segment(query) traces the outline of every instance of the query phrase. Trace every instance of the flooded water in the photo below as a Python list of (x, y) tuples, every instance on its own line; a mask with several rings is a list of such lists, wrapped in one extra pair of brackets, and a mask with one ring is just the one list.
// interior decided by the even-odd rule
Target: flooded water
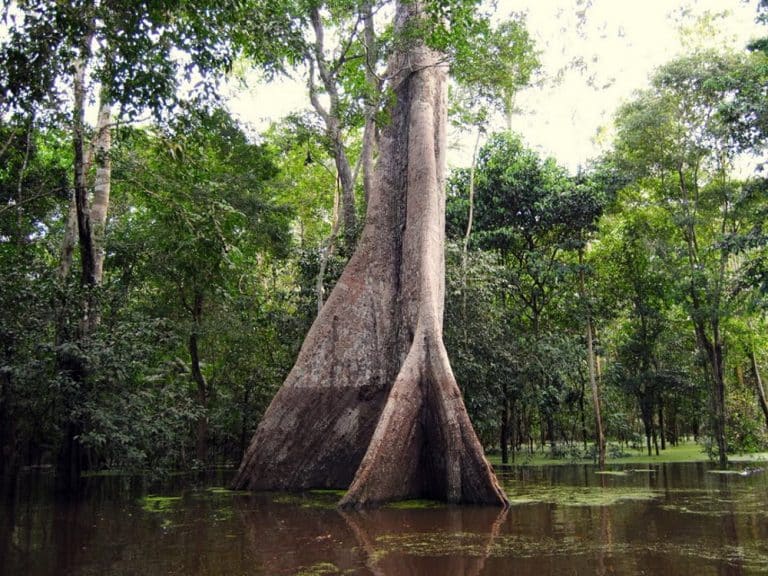
[(319, 492), (300, 495), (232, 493), (222, 489), (227, 477), (204, 482), (181, 478), (161, 486), (148, 485), (140, 479), (114, 477), (90, 478), (81, 498), (60, 501), (50, 496), (50, 477), (28, 474), (21, 478), (12, 497), (0, 502), (0, 575), (328, 575), (332, 574), (460, 576), (469, 575), (744, 575), (768, 574), (768, 471), (744, 476), (712, 473), (706, 463), (626, 467), (601, 476), (590, 466), (521, 467), (500, 473), (513, 505), (506, 511), (467, 507), (430, 507), (425, 503), (361, 512), (342, 512), (333, 508), (339, 494)]

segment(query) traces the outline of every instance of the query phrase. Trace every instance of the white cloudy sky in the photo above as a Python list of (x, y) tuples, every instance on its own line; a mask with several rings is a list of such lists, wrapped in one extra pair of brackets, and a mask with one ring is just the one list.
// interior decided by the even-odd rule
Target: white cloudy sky
[[(500, 0), (500, 10), (520, 9), (528, 14), (528, 27), (541, 50), (545, 74), (552, 78), (573, 56), (581, 56), (589, 67), (585, 74), (571, 69), (560, 82), (526, 90), (519, 97), (520, 112), (513, 126), (533, 145), (572, 168), (596, 154), (599, 148), (594, 141), (599, 127), (610, 127), (612, 115), (621, 102), (631, 97), (633, 91), (645, 87), (652, 70), (685, 51), (680, 31), (681, 25), (690, 27), (701, 14), (729, 11), (729, 15), (717, 20), (717, 33), (708, 35), (703, 41), (716, 45), (744, 46), (749, 39), (767, 32), (755, 23), (756, 3), (737, 0), (593, 0), (587, 12), (583, 28), (579, 28), (573, 0)], [(594, 86), (588, 85), (587, 78), (594, 74)]]
[[(726, 16), (717, 20), (717, 32), (706, 35), (706, 41), (719, 45), (743, 46), (751, 38), (768, 32), (755, 23), (756, 11), (754, 0), (498, 0), (498, 13), (502, 18), (513, 11), (526, 13), (528, 26), (540, 51), (545, 80), (541, 85), (527, 89), (519, 94), (517, 101), (520, 111), (514, 122), (514, 129), (522, 134), (529, 144), (573, 169), (598, 153), (600, 149), (595, 137), (600, 127), (609, 127), (613, 111), (635, 91), (644, 87), (653, 69), (686, 50), (680, 34), (681, 25), (692, 25), (702, 14), (727, 12)], [(302, 82), (283, 81), (272, 85), (254, 87), (247, 93), (240, 95), (233, 104), (235, 111), (258, 128), (264, 127), (272, 119), (309, 105)], [(448, 158), (452, 165), (468, 163), (468, 138), (455, 135), (453, 139), (457, 149)], [(581, 58), (588, 66), (584, 72), (567, 67), (574, 58)], [(585, 18), (579, 19), (578, 12), (586, 9)], [(553, 80), (560, 71), (564, 71), (559, 82)]]

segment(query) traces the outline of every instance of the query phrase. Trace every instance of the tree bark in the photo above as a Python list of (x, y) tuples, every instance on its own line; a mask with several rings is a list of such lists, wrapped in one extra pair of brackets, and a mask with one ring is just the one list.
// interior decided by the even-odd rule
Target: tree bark
[(652, 401), (647, 397), (647, 393), (640, 393), (638, 397), (641, 411), (641, 417), (643, 422), (646, 441), (647, 453), (649, 457), (652, 456), (652, 438), (654, 434), (653, 429), (653, 410)]
[[(72, 130), (74, 154), (74, 186), (73, 195), (77, 233), (80, 246), (81, 268), (80, 285), (85, 291), (79, 326), (74, 340), (82, 340), (92, 329), (94, 270), (92, 235), (87, 193), (87, 152), (85, 139), (86, 69), (89, 60), (93, 30), (89, 29), (83, 36), (79, 53), (73, 67), (73, 93)], [(66, 492), (71, 492), (78, 488), (83, 459), (83, 451), (79, 438), (84, 428), (82, 420), (74, 415), (76, 407), (69, 405), (67, 409), (66, 426), (63, 440), (57, 455), (56, 478), (57, 488)], [(59, 370), (77, 383), (82, 399), (87, 388), (85, 368), (81, 359), (60, 351), (57, 361)], [(62, 310), (57, 322), (57, 344), (62, 343), (67, 335)], [(68, 248), (65, 244), (59, 274), (68, 273), (68, 266), (63, 262)], [(78, 400), (67, 399), (67, 405)]]
[(477, 161), (477, 156), (482, 132), (479, 127), (473, 150), (470, 171), (468, 194), (468, 206), (467, 225), (463, 239), (461, 264), (462, 280), (462, 317), (464, 328), (464, 339), (466, 345), (467, 337), (467, 280), (469, 244), (473, 225), (474, 211), (475, 177)]
[[(367, 506), (404, 498), (427, 497), (458, 503), (506, 505), (507, 500), (483, 454), (450, 367), (442, 337), (444, 286), (444, 177), (446, 113), (445, 102), (446, 70), (439, 55), (413, 40), (394, 53), (389, 64), (395, 98), (389, 123), (381, 134), (381, 150), (364, 229), (355, 252), (305, 340), (297, 362), (261, 421), (234, 481), (235, 488), (298, 490), (314, 487), (350, 488), (340, 504), (349, 507)], [(422, 2), (397, 3), (396, 30), (401, 30), (409, 20), (422, 17)]]
[(666, 450), (666, 440), (664, 412), (664, 403), (663, 398), (659, 398), (658, 403), (658, 421), (659, 433), (661, 444), (661, 449), (662, 451)]
[[(78, 238), (80, 246), (81, 266), (81, 285), (85, 287), (92, 287), (95, 283), (95, 269), (92, 230), (88, 200), (87, 187), (86, 158), (86, 144), (84, 135), (85, 95), (85, 71), (87, 59), (83, 57), (76, 65), (73, 84), (74, 89), (73, 132), (74, 158), (74, 192)], [(87, 321), (88, 309), (85, 313)], [(90, 44), (89, 37), (86, 45)]]
[(96, 170), (90, 214), (92, 229), (94, 279), (95, 285), (101, 285), (103, 278), (103, 267), (106, 250), (106, 223), (110, 199), (111, 179), (111, 125), (111, 107), (106, 95), (102, 94), (98, 114), (95, 139), (93, 148), (96, 165)]
[(766, 422), (766, 426), (768, 427), (768, 402), (763, 384), (755, 351), (753, 348), (750, 352), (750, 358), (758, 395), (758, 400)]
[(63, 281), (67, 279), (72, 265), (74, 249), (76, 244), (77, 234), (77, 210), (74, 190), (70, 195), (70, 201), (64, 233), (61, 246), (61, 254), (59, 263), (58, 274), (59, 279)]
[(334, 201), (332, 217), (332, 228), (324, 248), (320, 254), (320, 261), (318, 273), (316, 280), (317, 315), (319, 315), (324, 304), (325, 286), (325, 275), (328, 263), (332, 257), (335, 249), (340, 223), (339, 215), (340, 205), (339, 179), (337, 177), (334, 195)]
[(725, 392), (725, 383), (723, 371), (723, 345), (717, 324), (712, 323), (711, 338), (707, 332), (705, 323), (700, 320), (694, 320), (694, 325), (699, 348), (705, 351), (707, 362), (706, 371), (712, 388), (710, 398), (712, 409), (711, 415), (714, 439), (717, 445), (718, 457), (718, 462), (721, 467), (727, 466), (728, 459), (727, 454), (726, 421)]
[(500, 440), (501, 460), (503, 464), (509, 464), (509, 459), (510, 429), (509, 430), (510, 416), (510, 405), (505, 382), (502, 402), (501, 415)]
[(374, 160), (377, 147), (376, 130), (377, 132), (376, 115), (379, 108), (379, 101), (382, 89), (382, 80), (376, 75), (376, 67), (379, 57), (379, 49), (376, 37), (374, 18), (374, 1), (368, 0), (363, 3), (361, 10), (363, 18), (366, 66), (366, 80), (369, 92), (365, 105), (365, 122), (361, 155), (365, 203), (367, 207), (374, 184), (374, 172), (375, 164)]
[[(592, 395), (592, 399), (595, 418), (595, 438), (597, 447), (598, 459), (598, 463), (601, 470), (605, 467), (606, 447), (602, 421), (599, 391), (597, 383), (595, 355), (593, 344), (593, 334), (591, 314), (587, 303), (586, 326), (587, 360), (590, 386)], [(584, 252), (582, 248), (579, 251), (579, 262), (580, 266), (579, 277), (579, 286), (582, 299), (586, 304), (586, 292), (584, 266)]]
[[(309, 13), (315, 35), (315, 40), (310, 58), (310, 97), (312, 105), (324, 122), (341, 187), (341, 205), (344, 239), (348, 250), (353, 249), (357, 230), (357, 214), (355, 205), (354, 182), (353, 171), (346, 152), (340, 117), (340, 95), (337, 83), (336, 73), (330, 69), (325, 59), (324, 28), (319, 7), (315, 5)], [(314, 82), (314, 69), (316, 65), (325, 92), (329, 95), (330, 105), (327, 110), (320, 102)]]
[(12, 396), (13, 389), (11, 371), (4, 370), (0, 372), (0, 479), (7, 475), (9, 477), (15, 474), (16, 468), (17, 453), (16, 438), (16, 421), (12, 412), (14, 399)]

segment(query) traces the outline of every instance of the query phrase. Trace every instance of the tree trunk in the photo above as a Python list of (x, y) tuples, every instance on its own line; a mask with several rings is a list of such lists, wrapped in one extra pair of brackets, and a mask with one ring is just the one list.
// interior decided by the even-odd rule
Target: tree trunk
[(667, 417), (671, 422), (668, 427), (670, 432), (670, 441), (673, 446), (678, 446), (679, 438), (678, 408), (678, 401), (676, 396), (671, 406), (671, 416)]
[(595, 418), (595, 438), (598, 456), (598, 463), (601, 470), (605, 467), (606, 445), (603, 429), (598, 385), (597, 384), (595, 355), (593, 344), (593, 333), (591, 315), (587, 301), (584, 267), (584, 252), (582, 248), (579, 251), (579, 285), (581, 296), (587, 307), (586, 312), (586, 331), (588, 372)]
[(714, 439), (717, 446), (718, 462), (721, 467), (727, 466), (726, 412), (725, 403), (725, 383), (723, 371), (723, 345), (719, 335), (719, 330), (716, 324), (712, 325), (712, 336), (708, 336), (704, 322), (695, 320), (694, 324), (699, 347), (705, 352), (707, 363), (706, 370), (712, 387), (711, 391), (710, 400), (712, 407), (712, 422)]
[(11, 372), (6, 370), (0, 371), (0, 479), (6, 476), (15, 476), (17, 456), (16, 433), (16, 421), (13, 414), (12, 379)]
[(662, 398), (659, 398), (658, 405), (658, 411), (659, 433), (661, 444), (661, 449), (662, 451), (666, 450), (665, 426), (664, 411), (664, 403)]
[(340, 222), (339, 215), (340, 198), (339, 187), (340, 187), (339, 180), (337, 177), (334, 195), (334, 202), (332, 216), (332, 228), (324, 248), (320, 254), (320, 261), (318, 273), (316, 280), (317, 315), (319, 315), (324, 304), (325, 286), (325, 275), (328, 263), (332, 257), (335, 250), (337, 236), (338, 236)]
[(758, 395), (759, 403), (768, 427), (768, 403), (760, 372), (759, 367), (754, 349), (750, 350), (750, 358)]
[(510, 419), (510, 405), (507, 393), (507, 387), (505, 382), (504, 387), (504, 392), (502, 402), (500, 436), (500, 441), (501, 459), (503, 464), (508, 464), (509, 460), (509, 455), (510, 433), (509, 427)]
[(482, 132), (478, 127), (478, 131), (473, 150), (470, 171), (468, 194), (468, 208), (467, 225), (463, 241), (462, 250), (461, 268), (462, 274), (462, 317), (465, 345), (467, 340), (467, 280), (468, 258), (469, 244), (473, 225), (474, 211), (475, 177), (477, 161), (477, 156)]
[[(74, 184), (74, 201), (77, 229), (81, 260), (81, 274), (80, 285), (85, 291), (79, 328), (75, 336), (76, 341), (85, 338), (92, 327), (94, 272), (93, 249), (90, 218), (87, 194), (87, 154), (84, 131), (85, 125), (86, 71), (93, 31), (88, 31), (82, 41), (80, 52), (74, 65), (73, 86), (73, 110)], [(81, 418), (75, 415), (76, 407), (71, 404), (79, 400), (67, 398), (65, 403), (68, 404), (64, 437), (57, 456), (56, 483), (59, 490), (72, 493), (78, 486), (82, 464), (82, 447), (79, 439), (84, 427)], [(82, 359), (60, 351), (56, 362), (61, 372), (68, 375), (76, 383), (79, 390), (79, 399), (86, 396), (85, 368)], [(57, 319), (57, 342), (65, 337), (63, 315)], [(69, 272), (67, 268), (60, 268), (59, 273)]]
[(588, 316), (586, 325), (587, 347), (587, 356), (589, 372), (589, 376), (595, 419), (595, 426), (596, 442), (598, 450), (598, 463), (601, 469), (605, 467), (606, 445), (603, 430), (599, 392), (597, 385), (595, 366), (595, 359), (593, 347), (592, 324)]
[(366, 0), (361, 7), (361, 12), (363, 17), (366, 66), (366, 81), (370, 92), (365, 103), (365, 122), (361, 155), (365, 203), (367, 207), (374, 184), (374, 170), (375, 166), (374, 159), (377, 146), (377, 139), (376, 134), (377, 126), (375, 117), (379, 107), (379, 100), (382, 89), (382, 82), (376, 74), (376, 67), (379, 56), (379, 49), (376, 37), (374, 18), (374, 1)]
[(588, 447), (588, 435), (586, 421), (585, 398), (586, 393), (585, 386), (586, 383), (581, 370), (579, 370), (580, 380), (579, 406), (581, 431), (584, 452), (586, 452)]
[(652, 456), (652, 438), (654, 433), (653, 430), (653, 419), (652, 404), (643, 393), (639, 398), (641, 413), (641, 418), (643, 422), (646, 441), (647, 453), (649, 457)]
[[(363, 233), (354, 254), (306, 338), (295, 365), (261, 421), (233, 484), (237, 488), (298, 490), (314, 487), (350, 488), (340, 504), (358, 507), (406, 498), (427, 497), (453, 502), (504, 505), (508, 502), (483, 454), (450, 367), (442, 338), (444, 283), (444, 219), (445, 93), (446, 71), (437, 54), (414, 41), (394, 53), (389, 66), (395, 100), (388, 125), (382, 132), (381, 151)], [(421, 16), (422, 3), (410, 2), (397, 4), (396, 29)]]
[(73, 190), (70, 195), (70, 201), (64, 233), (61, 246), (61, 253), (58, 271), (59, 280), (64, 280), (68, 278), (72, 265), (74, 249), (76, 244), (77, 236), (77, 206)]
[[(74, 147), (74, 192), (78, 238), (80, 246), (81, 266), (81, 286), (86, 287), (91, 287), (95, 285), (95, 269), (93, 240), (87, 189), (86, 144), (84, 134), (85, 96), (85, 59), (81, 59), (76, 65), (74, 81), (73, 143)], [(89, 311), (86, 307), (84, 320), (88, 320)]]
[(103, 277), (103, 266), (106, 249), (106, 240), (105, 235), (108, 209), (110, 200), (111, 178), (111, 129), (110, 125), (111, 117), (111, 107), (104, 93), (102, 94), (98, 114), (95, 140), (93, 148), (96, 167), (93, 195), (90, 212), (93, 240), (93, 253), (94, 281), (96, 285), (101, 285)]
[(207, 382), (201, 368), (199, 349), (199, 331), (202, 319), (203, 305), (203, 295), (198, 293), (194, 297), (192, 308), (193, 326), (188, 341), (188, 346), (191, 364), (190, 369), (192, 378), (197, 388), (197, 395), (198, 405), (201, 411), (197, 419), (196, 426), (196, 457), (199, 462), (206, 463), (208, 454), (207, 442), (208, 432), (208, 400), (209, 394)]
[[(319, 6), (314, 6), (309, 13), (315, 35), (315, 40), (310, 61), (310, 97), (312, 105), (324, 121), (326, 135), (329, 140), (341, 187), (341, 209), (346, 249), (351, 250), (354, 246), (357, 229), (357, 215), (355, 206), (354, 181), (353, 172), (347, 154), (342, 132), (339, 90), (337, 84), (337, 72), (331, 69), (325, 59), (324, 28)], [(330, 100), (330, 105), (327, 110), (320, 102), (314, 80), (314, 69), (316, 65), (324, 89)]]
[(513, 399), (510, 403), (510, 415), (511, 431), (510, 435), (511, 439), (511, 458), (513, 464), (516, 459), (516, 453), (520, 440), (520, 421), (517, 412), (517, 408), (516, 401)]

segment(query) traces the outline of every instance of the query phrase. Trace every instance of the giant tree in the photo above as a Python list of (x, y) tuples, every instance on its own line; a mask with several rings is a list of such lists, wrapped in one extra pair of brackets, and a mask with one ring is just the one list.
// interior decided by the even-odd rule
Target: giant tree
[(450, 501), (503, 505), (507, 501), (486, 460), (467, 414), (442, 341), (444, 282), (444, 178), (446, 114), (445, 92), (447, 68), (442, 54), (425, 42), (425, 36), (438, 41), (447, 7), (456, 19), (452, 31), (471, 18), (471, 7), (458, 2), (446, 5), (398, 1), (395, 14), (396, 47), (387, 67), (393, 95), (387, 126), (382, 130), (380, 154), (367, 211), (366, 224), (356, 250), (306, 338), (295, 365), (260, 424), (234, 482), (235, 487), (257, 489), (350, 488), (341, 503), (350, 506), (371, 505), (393, 499), (426, 496)]

